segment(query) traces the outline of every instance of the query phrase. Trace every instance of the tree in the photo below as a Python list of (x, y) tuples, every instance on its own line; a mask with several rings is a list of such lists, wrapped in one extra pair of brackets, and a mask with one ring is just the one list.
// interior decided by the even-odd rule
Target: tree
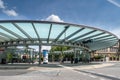
[(7, 53), (7, 54), (6, 58), (8, 62), (11, 62), (13, 57), (12, 53)]
[[(61, 51), (61, 54), (60, 52), (59, 57), (60, 63), (62, 63), (63, 59), (65, 55), (64, 56), (64, 51), (71, 49), (69, 48), (71, 47), (61, 46), (52, 46), (51, 50), (52, 54), (54, 51)], [(56, 54), (52, 55), (52, 59), (54, 57), (55, 60), (55, 56), (54, 55)]]

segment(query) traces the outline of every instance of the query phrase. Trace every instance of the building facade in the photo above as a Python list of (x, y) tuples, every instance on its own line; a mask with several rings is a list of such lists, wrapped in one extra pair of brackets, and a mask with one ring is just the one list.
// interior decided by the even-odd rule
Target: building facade
[(120, 55), (119, 57), (120, 49), (119, 51), (120, 47), (120, 39), (119, 42), (114, 46), (108, 48), (102, 49), (95, 51), (91, 54), (91, 57), (98, 56), (102, 56), (103, 58), (102, 57), (103, 61), (120, 61)]

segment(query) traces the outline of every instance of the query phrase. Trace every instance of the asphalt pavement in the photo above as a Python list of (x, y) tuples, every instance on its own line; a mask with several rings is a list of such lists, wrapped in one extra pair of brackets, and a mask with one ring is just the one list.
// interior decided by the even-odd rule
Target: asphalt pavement
[[(81, 64), (57, 64), (59, 63), (51, 64), (35, 65), (27, 65), (29, 64), (25, 65), (26, 64), (22, 65), (22, 69), (21, 67), (20, 69), (21, 65), (17, 64), (13, 65), (3, 65), (2, 64), (2, 68), (1, 66), (0, 64), (1, 69), (0, 70), (0, 80), (16, 80), (14, 79), (19, 80), (120, 80), (120, 76), (119, 78), (120, 72), (120, 62), (103, 63), (99, 62), (101, 63), (97, 63)], [(4, 69), (3, 67), (8, 67)], [(12, 67), (12, 69), (10, 68), (7, 68), (9, 67)], [(23, 68), (24, 67), (26, 68)]]

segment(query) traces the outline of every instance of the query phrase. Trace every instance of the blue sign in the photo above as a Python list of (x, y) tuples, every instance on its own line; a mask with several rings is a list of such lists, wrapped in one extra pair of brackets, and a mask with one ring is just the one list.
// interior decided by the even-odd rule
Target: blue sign
[(43, 63), (48, 63), (48, 50), (43, 50)]

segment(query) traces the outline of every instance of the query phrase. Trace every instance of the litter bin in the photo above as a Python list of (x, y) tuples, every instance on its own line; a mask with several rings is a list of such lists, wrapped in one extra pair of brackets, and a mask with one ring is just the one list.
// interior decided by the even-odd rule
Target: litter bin
[(6, 64), (6, 59), (2, 59), (1, 64)]
[(78, 62), (78, 58), (75, 58), (75, 62), (73, 63), (77, 64)]

